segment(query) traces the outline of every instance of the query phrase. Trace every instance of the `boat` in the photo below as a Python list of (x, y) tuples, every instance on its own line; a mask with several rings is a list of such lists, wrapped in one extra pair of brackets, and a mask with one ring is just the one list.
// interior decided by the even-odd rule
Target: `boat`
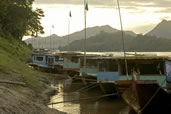
[(63, 65), (63, 69), (62, 72), (64, 72), (70, 76), (72, 78), (75, 76), (79, 75), (80, 67), (80, 56), (83, 55), (79, 52), (73, 52), (69, 51), (71, 52), (65, 52), (63, 55), (64, 61)]
[[(130, 106), (133, 111), (138, 114), (148, 114), (152, 113), (159, 114), (164, 113), (166, 114), (170, 112), (171, 105), (170, 90), (170, 85), (171, 79), (170, 81), (171, 73), (171, 59), (169, 58), (165, 59), (164, 60), (164, 66), (163, 64), (164, 72), (163, 74), (165, 78), (160, 84), (156, 79), (150, 80), (142, 80), (136, 79), (127, 81), (127, 85), (128, 83), (130, 84), (129, 88), (125, 90), (122, 94), (122, 97), (126, 103)], [(161, 72), (160, 70), (157, 71)], [(149, 70), (151, 70), (150, 68)]]
[(97, 65), (95, 61), (97, 60), (93, 59), (97, 57), (101, 55), (96, 54), (86, 54), (86, 61), (87, 65), (86, 66), (86, 70), (84, 67), (84, 59), (85, 55), (83, 53), (79, 52), (70, 52), (72, 51), (68, 52), (64, 54), (63, 53), (64, 61), (63, 68), (63, 72), (66, 72), (73, 80), (73, 82), (83, 81), (85, 84), (94, 81), (92, 82), (96, 82), (97, 81), (97, 77), (96, 75), (98, 71)]
[(40, 71), (52, 73), (60, 73), (62, 71), (63, 67), (63, 53), (59, 53), (45, 52), (34, 52), (36, 53), (32, 53), (31, 62), (29, 63), (27, 63), (35, 69)]
[(156, 80), (130, 80), (131, 85), (122, 95), (122, 97), (124, 100), (131, 108), (136, 114), (153, 114), (151, 113), (160, 114), (167, 114), (170, 112), (171, 104), (171, 99), (168, 93), (163, 89), (161, 87)]
[[(128, 75), (127, 77), (126, 72), (124, 64), (124, 57), (115, 57), (109, 59), (113, 62), (110, 62), (108, 63), (113, 64), (113, 69), (109, 72), (99, 72), (97, 76), (97, 82), (102, 86), (113, 85), (113, 88), (109, 88), (109, 90), (113, 91), (115, 88), (116, 90), (120, 96), (126, 89), (130, 87), (131, 83), (130, 84), (130, 80), (135, 80), (133, 79), (140, 80), (156, 80), (160, 86), (165, 87), (167, 86), (166, 75), (166, 69), (165, 65), (169, 58), (164, 56), (163, 57), (155, 56), (147, 56), (143, 55), (145, 56), (128, 56), (127, 59), (128, 71)], [(162, 84), (163, 80), (165, 82)], [(103, 86), (103, 91), (105, 90)], [(136, 77), (133, 76), (137, 75), (136, 76)]]

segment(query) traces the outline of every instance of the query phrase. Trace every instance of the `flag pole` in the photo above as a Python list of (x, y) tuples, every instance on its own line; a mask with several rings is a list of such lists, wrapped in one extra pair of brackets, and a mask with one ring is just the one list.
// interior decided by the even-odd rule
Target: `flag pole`
[[(69, 44), (70, 36), (70, 20), (72, 16), (71, 14), (71, 10), (69, 13), (69, 14), (68, 27), (68, 37), (67, 44)], [(69, 52), (69, 48), (68, 46), (68, 50)]]
[(85, 0), (84, 1), (84, 27), (85, 25), (84, 32), (84, 39), (85, 37), (84, 44), (84, 69), (86, 73), (86, 38), (87, 40), (86, 36), (87, 38), (86, 33), (86, 20), (87, 16), (86, 15), (86, 11), (88, 10), (88, 6)]
[(51, 39), (51, 34), (52, 30), (50, 28), (50, 44), (49, 49), (52, 50), (52, 46)]
[(119, 0), (117, 0), (118, 9), (119, 13), (120, 23), (121, 30), (122, 40), (123, 46), (122, 44), (123, 48), (124, 55), (125, 69), (127, 78), (129, 79), (128, 74), (128, 69), (126, 55), (125, 48), (125, 44), (124, 35), (122, 21), (120, 9), (120, 5)]
[(34, 41), (33, 42), (34, 38), (33, 40), (34, 37), (32, 37), (31, 41), (32, 39), (32, 47), (33, 51), (34, 49), (33, 45)]
[[(55, 49), (54, 45), (56, 44), (54, 44), (55, 40), (56, 39), (53, 40), (54, 37), (50, 36), (52, 37), (52, 50), (56, 50)], [(52, 31), (51, 35), (55, 34), (54, 33), (54, 27), (55, 27), (53, 23), (52, 27)]]

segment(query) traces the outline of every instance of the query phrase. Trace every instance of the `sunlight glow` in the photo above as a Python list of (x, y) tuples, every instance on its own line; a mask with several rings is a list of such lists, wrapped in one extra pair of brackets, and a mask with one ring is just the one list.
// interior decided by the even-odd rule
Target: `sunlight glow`
[[(72, 16), (70, 22), (70, 33), (72, 33), (84, 29), (84, 10), (82, 5), (65, 5), (59, 4), (61, 5), (55, 4), (50, 4), (46, 5), (46, 4), (42, 5), (34, 4), (33, 8), (42, 8), (45, 14), (45, 16), (41, 21), (44, 28), (45, 34), (41, 36), (46, 36), (52, 34), (56, 34), (60, 36), (67, 35), (68, 33), (68, 28), (69, 14), (70, 10), (72, 12)], [(170, 20), (171, 18), (168, 13), (163, 13), (159, 11), (164, 9), (147, 7), (127, 8), (121, 7), (121, 12), (124, 30), (129, 30), (138, 33), (145, 33), (152, 29), (153, 26), (157, 24), (165, 17), (169, 17)], [(114, 28), (119, 29), (120, 29), (119, 17), (117, 8), (115, 5), (113, 8), (89, 6), (89, 10), (87, 13), (87, 27), (100, 26), (105, 25), (109, 25)], [(150, 3), (149, 5), (154, 5)], [(54, 25), (54, 28), (51, 27)]]

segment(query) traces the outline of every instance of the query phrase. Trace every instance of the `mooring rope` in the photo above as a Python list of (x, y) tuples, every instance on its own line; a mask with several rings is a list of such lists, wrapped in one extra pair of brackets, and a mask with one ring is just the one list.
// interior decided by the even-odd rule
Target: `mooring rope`
[(82, 88), (75, 91), (75, 92), (79, 92), (85, 89), (86, 89), (91, 86), (95, 84), (93, 83), (91, 84), (86, 86)]
[(79, 78), (81, 77), (74, 77), (71, 79), (83, 79), (87, 81), (92, 81), (97, 82), (97, 80), (95, 79), (87, 79), (83, 77)]
[(166, 77), (165, 80), (162, 82), (161, 86), (159, 86), (157, 90), (156, 90), (152, 96), (143, 107), (143, 108), (138, 111), (138, 114), (141, 114), (142, 112), (149, 104), (157, 94), (161, 88), (162, 85), (163, 87), (163, 85), (166, 80)]
[(96, 85), (92, 86), (91, 87), (86, 89), (80, 92), (85, 92), (99, 85), (95, 84)]
[(51, 105), (63, 103), (70, 102), (74, 102), (83, 100), (96, 99), (102, 98), (105, 97), (114, 96), (119, 94), (115, 93), (112, 93), (114, 94), (109, 94), (98, 96), (90, 97), (77, 99), (73, 100), (63, 101), (55, 102), (46, 104), (49, 105)]

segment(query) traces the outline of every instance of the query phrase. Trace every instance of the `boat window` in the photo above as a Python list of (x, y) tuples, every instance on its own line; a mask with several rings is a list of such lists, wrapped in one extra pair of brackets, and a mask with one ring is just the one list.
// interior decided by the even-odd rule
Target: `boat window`
[[(98, 66), (97, 60), (89, 58), (87, 59), (86, 60), (86, 67), (93, 68), (97, 68)], [(82, 58), (80, 63), (81, 67), (84, 67), (84, 58)]]
[(55, 56), (55, 61), (63, 61), (65, 59), (63, 57)]
[(118, 63), (117, 65), (116, 61), (110, 60), (101, 60), (99, 63), (99, 71), (104, 72), (117, 72), (118, 70)]
[(43, 61), (43, 57), (39, 57), (41, 56), (35, 58), (37, 59), (35, 60), (39, 61)]
[(78, 58), (76, 57), (72, 57), (71, 60), (71, 62), (78, 63)]
[(150, 74), (155, 75), (155, 74), (158, 75), (163, 75), (164, 73), (164, 68), (163, 64), (159, 63), (155, 63), (151, 64), (140, 64), (139, 66), (141, 74), (144, 75)]
[(46, 65), (48, 62), (48, 57), (46, 55), (45, 60), (46, 58)]
[(55, 59), (51, 58), (48, 58), (48, 64), (53, 64), (53, 60)]
[(97, 60), (91, 59), (87, 59), (86, 62), (87, 67), (93, 68), (97, 68)]
[[(163, 62), (159, 61), (155, 62), (157, 61), (141, 61), (139, 62), (128, 62), (128, 74), (131, 75), (132, 75), (133, 72), (135, 72), (141, 75), (163, 75), (164, 73), (164, 66)], [(126, 75), (125, 66), (124, 62), (123, 64), (122, 62), (120, 65), (120, 71), (119, 71), (121, 75)]]
[(63, 61), (65, 59), (63, 57), (59, 57), (59, 61)]

